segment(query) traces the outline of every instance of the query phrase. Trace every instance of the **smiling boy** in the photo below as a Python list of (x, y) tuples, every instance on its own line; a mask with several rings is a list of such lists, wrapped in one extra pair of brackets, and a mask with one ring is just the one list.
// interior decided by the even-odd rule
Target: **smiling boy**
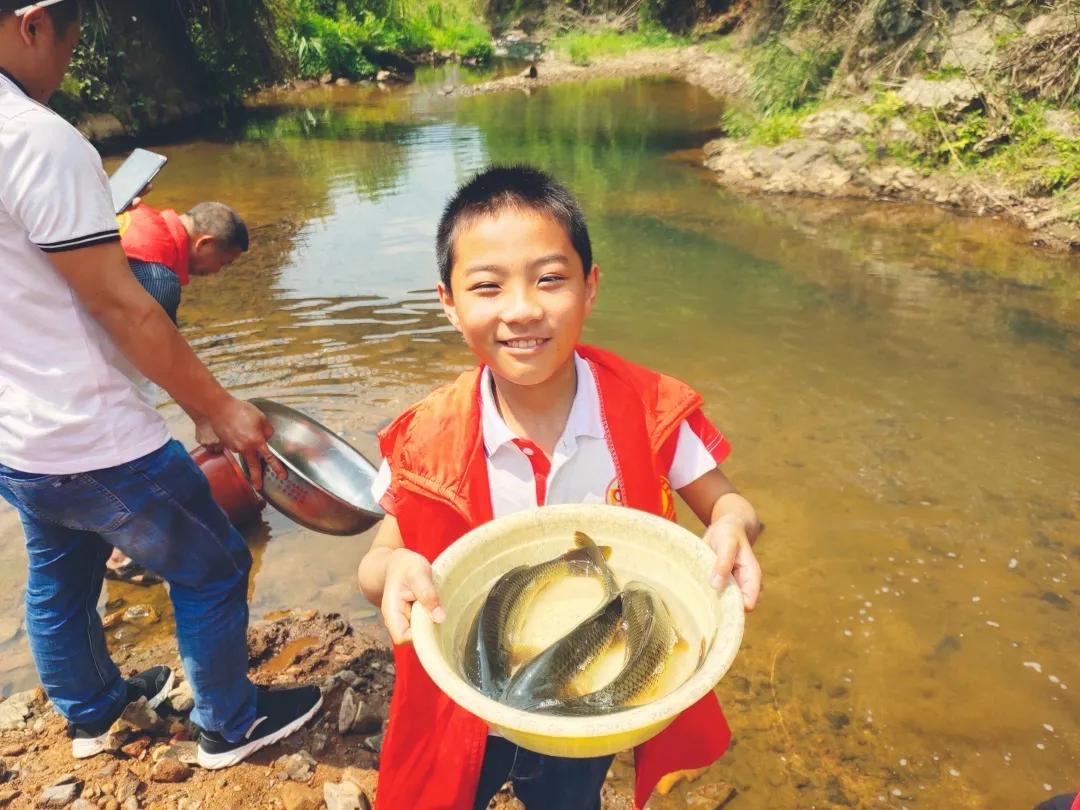
[[(718, 554), (711, 584), (718, 588), (732, 571), (750, 611), (760, 591), (761, 572), (750, 545), (761, 529), (756, 513), (718, 468), (730, 449), (726, 439), (703, 415), (701, 397), (679, 381), (630, 363), (607, 351), (579, 345), (582, 328), (595, 302), (600, 283), (583, 214), (570, 193), (546, 173), (527, 167), (496, 168), (481, 173), (460, 189), (446, 207), (438, 229), (439, 295), (444, 311), (481, 364), (403, 413), (380, 437), (385, 460), (374, 489), (388, 515), (359, 567), (360, 588), (372, 603), (379, 605), (395, 646), (396, 682), (382, 754), (377, 808), (484, 808), (508, 778), (526, 807), (592, 810), (600, 807), (600, 791), (612, 758), (565, 759), (528, 752), (489, 732), (484, 722), (452, 703), (427, 677), (410, 644), (409, 612), (417, 600), (439, 621), (446, 618), (433, 584), (430, 563), (445, 548), (474, 526), (516, 511), (554, 503), (613, 503), (674, 518), (673, 489), (708, 527), (703, 537)], [(644, 804), (659, 778), (671, 771), (708, 765), (725, 751), (731, 734), (712, 693), (682, 714), (666, 731), (636, 750), (636, 806)]]

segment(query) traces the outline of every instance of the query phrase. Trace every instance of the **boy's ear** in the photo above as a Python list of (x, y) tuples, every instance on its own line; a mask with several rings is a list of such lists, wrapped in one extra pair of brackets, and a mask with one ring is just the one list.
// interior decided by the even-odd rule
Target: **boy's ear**
[(452, 295), (449, 288), (440, 281), (437, 285), (437, 291), (440, 303), (446, 316), (451, 324), (457, 331), (461, 332), (460, 322), (453, 301)]
[(586, 315), (590, 313), (593, 306), (597, 298), (600, 281), (600, 267), (594, 263), (585, 281), (586, 291)]

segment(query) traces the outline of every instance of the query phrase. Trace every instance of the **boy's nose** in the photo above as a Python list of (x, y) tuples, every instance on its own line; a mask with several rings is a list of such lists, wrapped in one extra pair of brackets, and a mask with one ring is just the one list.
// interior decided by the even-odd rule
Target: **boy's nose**
[(503, 314), (504, 320), (508, 322), (525, 322), (539, 319), (544, 312), (535, 297), (527, 292), (521, 292), (513, 296)]

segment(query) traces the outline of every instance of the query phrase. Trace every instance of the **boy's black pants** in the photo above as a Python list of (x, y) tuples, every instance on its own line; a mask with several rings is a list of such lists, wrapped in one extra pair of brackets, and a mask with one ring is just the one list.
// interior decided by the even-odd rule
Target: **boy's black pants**
[(564, 758), (543, 755), (520, 748), (502, 737), (490, 736), (488, 741), (473, 810), (485, 810), (492, 798), (507, 780), (513, 783), (515, 796), (530, 810), (600, 810), (600, 791), (614, 756), (583, 759)]

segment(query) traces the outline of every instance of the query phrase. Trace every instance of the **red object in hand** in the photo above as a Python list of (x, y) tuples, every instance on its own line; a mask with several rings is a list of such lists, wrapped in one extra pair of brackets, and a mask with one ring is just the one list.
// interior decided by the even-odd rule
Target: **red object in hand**
[(230, 452), (215, 453), (200, 444), (189, 453), (208, 480), (214, 500), (219, 505), (233, 525), (240, 526), (256, 518), (265, 506), (265, 502), (250, 485), (239, 464)]

